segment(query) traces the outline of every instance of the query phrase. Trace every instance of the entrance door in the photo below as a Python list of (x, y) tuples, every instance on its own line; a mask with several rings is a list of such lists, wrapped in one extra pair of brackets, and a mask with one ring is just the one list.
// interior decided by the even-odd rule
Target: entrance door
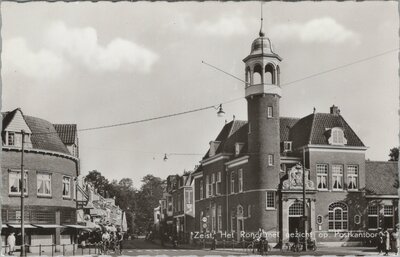
[(294, 242), (295, 238), (295, 236), (294, 238), (296, 232), (300, 233), (304, 230), (302, 230), (302, 226), (301, 217), (289, 217), (289, 241)]

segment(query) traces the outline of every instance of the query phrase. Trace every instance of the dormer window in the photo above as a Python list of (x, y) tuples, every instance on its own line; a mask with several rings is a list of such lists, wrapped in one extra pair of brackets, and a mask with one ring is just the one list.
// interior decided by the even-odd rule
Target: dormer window
[(336, 127), (331, 129), (330, 137), (328, 140), (329, 143), (333, 145), (343, 145), (347, 144), (347, 141), (345, 137), (344, 136), (344, 132), (342, 128)]
[(242, 149), (244, 145), (244, 143), (235, 143), (235, 156), (238, 156), (241, 152)]
[(292, 142), (290, 141), (284, 141), (283, 145), (284, 149), (284, 152), (291, 152), (292, 150)]
[[(3, 139), (4, 141), (4, 145), (6, 146), (10, 146), (21, 147), (22, 145), (22, 134), (18, 132), (10, 131), (5, 131), (5, 134)], [(26, 148), (31, 148), (32, 146), (31, 140), (30, 138), (30, 134), (25, 134), (25, 138), (24, 139)]]

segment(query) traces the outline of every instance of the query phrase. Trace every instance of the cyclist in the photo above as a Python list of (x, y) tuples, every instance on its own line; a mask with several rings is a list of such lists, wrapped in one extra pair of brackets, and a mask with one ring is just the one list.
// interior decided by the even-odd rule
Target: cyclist
[(102, 235), (103, 253), (104, 252), (105, 254), (108, 250), (110, 242), (110, 235), (107, 230), (105, 230)]
[(116, 234), (116, 239), (117, 245), (119, 249), (120, 254), (122, 254), (122, 245), (123, 235), (121, 231), (120, 232), (120, 228), (118, 228)]

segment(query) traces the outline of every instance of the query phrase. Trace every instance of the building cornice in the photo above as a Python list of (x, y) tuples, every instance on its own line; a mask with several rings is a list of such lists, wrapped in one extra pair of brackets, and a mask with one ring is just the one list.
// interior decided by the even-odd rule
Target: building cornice
[(366, 195), (365, 198), (378, 199), (397, 199), (400, 197), (397, 195)]
[(200, 161), (200, 163), (204, 166), (224, 159), (229, 159), (232, 154), (220, 153), (218, 154), (217, 154), (204, 160)]
[(281, 163), (297, 163), (303, 160), (301, 159), (303, 158), (295, 157), (282, 156), (280, 157)]
[[(75, 160), (73, 161), (79, 162), (79, 158), (75, 157), (74, 156), (58, 152), (46, 150), (31, 148), (32, 149), (27, 148), (29, 149), (24, 149), (24, 152), (29, 153), (38, 153), (61, 157), (68, 159)], [(7, 151), (12, 151), (21, 152), (21, 148), (5, 146), (2, 146), (2, 150)]]
[(304, 150), (307, 152), (317, 151), (330, 152), (336, 152), (340, 151), (347, 152), (363, 152), (367, 150), (368, 148), (369, 147), (350, 146), (330, 145), (321, 145), (310, 144), (300, 147), (298, 147), (297, 150)]
[(202, 171), (197, 173), (192, 174), (193, 178), (196, 179), (203, 177), (203, 175)]
[(243, 156), (230, 161), (225, 163), (227, 169), (231, 168), (244, 164), (248, 162), (249, 156), (245, 155), (247, 156)]

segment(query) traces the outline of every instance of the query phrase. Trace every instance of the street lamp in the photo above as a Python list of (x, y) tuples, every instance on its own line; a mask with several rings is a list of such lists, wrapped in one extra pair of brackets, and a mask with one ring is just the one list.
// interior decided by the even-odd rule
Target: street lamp
[(218, 109), (217, 116), (219, 117), (223, 117), (225, 114), (224, 110), (223, 112), (222, 104), (220, 104), (217, 109)]
[(25, 189), (24, 176), (24, 153), (25, 135), (25, 131), (21, 129), (22, 139), (21, 158), (21, 234), (22, 238), (21, 245), (21, 257), (25, 257), (26, 256), (25, 247), (25, 237), (24, 218), (24, 193)]

